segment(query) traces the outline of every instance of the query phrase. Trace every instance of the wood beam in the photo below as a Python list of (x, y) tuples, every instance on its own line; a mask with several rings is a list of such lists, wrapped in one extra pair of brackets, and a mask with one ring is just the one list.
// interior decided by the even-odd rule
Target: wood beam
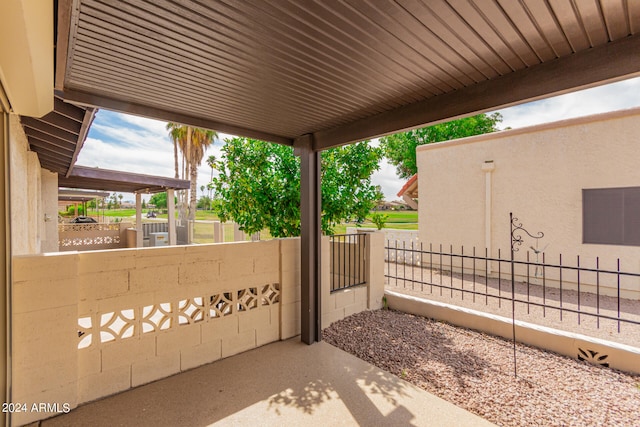
[(76, 166), (70, 178), (89, 178), (98, 180), (113, 181), (136, 184), (143, 188), (146, 186), (157, 186), (176, 189), (185, 189), (189, 188), (189, 181), (185, 180), (125, 172), (94, 168), (80, 166)]
[(54, 111), (58, 114), (74, 120), (79, 123), (75, 125), (77, 126), (84, 121), (85, 113), (86, 109), (82, 107), (79, 107), (69, 103), (64, 102), (61, 98), (55, 96), (54, 101)]
[(75, 166), (76, 161), (81, 149), (88, 134), (91, 125), (95, 117), (96, 109), (94, 108), (88, 108), (85, 112), (81, 127), (79, 132), (77, 142), (76, 140), (75, 150), (72, 157), (69, 168), (66, 174), (67, 178), (70, 176)]
[(39, 120), (46, 123), (58, 128), (75, 133), (77, 133), (82, 123), (63, 115), (58, 113), (54, 110), (38, 119)]
[(59, 148), (67, 151), (71, 154), (75, 149), (75, 141), (71, 140), (63, 139), (53, 136), (32, 128), (25, 126), (25, 132), (31, 144), (33, 139), (34, 140), (40, 141), (43, 145), (47, 145), (51, 146), (51, 149), (55, 149)]
[(69, 39), (72, 19), (73, 1), (71, 0), (58, 0), (57, 17), (58, 17), (57, 21), (56, 36), (56, 49), (54, 85), (55, 89), (62, 89), (66, 72), (67, 66)]
[(321, 218), (320, 161), (320, 152), (313, 151), (313, 139), (311, 135), (306, 135), (297, 139), (294, 144), (294, 152), (301, 160), (300, 207), (301, 231), (301, 338), (304, 343), (311, 344), (321, 340), (321, 303), (320, 299), (321, 291)]
[(39, 120), (24, 116), (21, 116), (21, 123), (25, 126), (29, 128), (37, 130), (49, 135), (53, 136), (57, 138), (73, 142), (77, 141), (78, 136), (76, 133), (56, 127), (48, 123)]
[(597, 47), (502, 76), (494, 79), (408, 105), (345, 125), (314, 133), (315, 149), (320, 150), (450, 120), (569, 92), (640, 75), (640, 35), (635, 35)]
[(138, 104), (102, 95), (89, 93), (65, 88), (64, 91), (56, 91), (56, 94), (66, 100), (81, 105), (107, 109), (120, 112), (146, 117), (175, 122), (196, 127), (214, 130), (235, 135), (258, 139), (265, 141), (291, 146), (293, 145), (293, 139), (286, 137), (213, 120), (201, 117), (195, 117), (156, 107)]
[(53, 156), (60, 159), (66, 159), (67, 165), (70, 159), (73, 152), (74, 151), (67, 146), (64, 146), (59, 143), (55, 144), (51, 144), (41, 139), (31, 135), (28, 135), (28, 140), (30, 147), (32, 151), (49, 153)]

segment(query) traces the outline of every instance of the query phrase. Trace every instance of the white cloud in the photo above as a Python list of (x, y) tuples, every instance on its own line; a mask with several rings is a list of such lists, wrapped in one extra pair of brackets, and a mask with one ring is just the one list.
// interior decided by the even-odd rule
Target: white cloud
[(501, 127), (518, 128), (589, 115), (630, 108), (640, 106), (640, 99), (637, 95), (640, 91), (640, 77), (554, 97), (530, 103), (499, 110), (504, 117)]
[[(166, 129), (166, 122), (101, 110), (96, 116), (89, 135), (78, 157), (77, 164), (83, 166), (161, 176), (171, 178), (175, 176), (173, 146)], [(221, 133), (220, 138), (206, 153), (201, 165), (198, 169), (198, 195), (201, 195), (200, 187), (209, 183), (211, 175), (211, 170), (205, 161), (210, 154), (220, 158), (220, 148), (223, 139), (233, 136)], [(133, 194), (126, 193), (123, 198), (130, 200), (135, 198)]]
[(373, 174), (372, 179), (372, 184), (381, 186), (386, 200), (391, 201), (400, 199), (397, 194), (407, 180), (400, 178), (396, 175), (396, 167), (390, 164), (384, 158), (380, 163), (380, 169)]

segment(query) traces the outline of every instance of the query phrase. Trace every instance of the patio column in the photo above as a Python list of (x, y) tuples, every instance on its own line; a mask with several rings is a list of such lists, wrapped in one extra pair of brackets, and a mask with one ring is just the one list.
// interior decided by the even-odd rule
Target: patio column
[(168, 224), (168, 229), (169, 245), (171, 246), (176, 245), (177, 241), (176, 233), (175, 212), (175, 193), (174, 189), (167, 189), (167, 202)]
[(301, 336), (303, 343), (311, 344), (321, 340), (321, 303), (320, 299), (321, 279), (320, 269), (321, 263), (321, 203), (320, 152), (313, 150), (313, 137), (309, 134), (296, 139), (294, 143), (295, 154), (301, 158), (300, 208), (301, 228)]
[(141, 200), (142, 196), (140, 192), (135, 194), (136, 198), (136, 247), (139, 248), (143, 247), (143, 236), (141, 204)]

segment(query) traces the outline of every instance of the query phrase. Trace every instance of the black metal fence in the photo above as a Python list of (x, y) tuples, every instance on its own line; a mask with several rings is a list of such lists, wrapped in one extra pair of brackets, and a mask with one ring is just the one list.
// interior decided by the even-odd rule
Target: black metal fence
[(330, 262), (331, 284), (331, 292), (345, 289), (366, 283), (366, 258), (365, 254), (366, 244), (366, 234), (343, 234), (330, 236)]
[(451, 245), (446, 250), (440, 245), (435, 248), (431, 244), (425, 247), (422, 243), (387, 241), (385, 245), (386, 270), (385, 277), (388, 285), (428, 294), (436, 295), (488, 305), (492, 301), (497, 301), (499, 307), (506, 302), (526, 307), (527, 314), (536, 307), (545, 318), (550, 310), (558, 313), (561, 321), (570, 313), (577, 318), (578, 325), (587, 317), (594, 318), (599, 329), (601, 320), (615, 322), (619, 333), (621, 324), (640, 325), (640, 314), (638, 310), (637, 291), (640, 287), (640, 273), (622, 271), (619, 258), (609, 264), (612, 268), (603, 268), (604, 262), (598, 257), (590, 260), (589, 265), (577, 256), (569, 262), (560, 254), (551, 261), (544, 253), (528, 252), (519, 254), (520, 260), (503, 257), (499, 250), (497, 257), (490, 257), (486, 250), (479, 251), (462, 248), (456, 253)]

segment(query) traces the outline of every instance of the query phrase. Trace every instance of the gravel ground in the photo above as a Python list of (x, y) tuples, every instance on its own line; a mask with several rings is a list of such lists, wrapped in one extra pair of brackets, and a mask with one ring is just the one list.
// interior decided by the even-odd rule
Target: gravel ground
[[(618, 318), (618, 298), (601, 295), (598, 299), (594, 293), (580, 292), (580, 316), (565, 309), (578, 310), (578, 293), (574, 290), (562, 289), (562, 313), (560, 309), (560, 289), (548, 286), (544, 287), (538, 285), (516, 282), (516, 299), (549, 305), (547, 309), (524, 303), (516, 303), (515, 319), (531, 323), (586, 335), (640, 348), (640, 324), (603, 319), (598, 322), (596, 317), (589, 315), (599, 313), (614, 318)], [(385, 263), (385, 274), (391, 274), (392, 278), (385, 278), (386, 288), (398, 292), (465, 307), (511, 318), (511, 281), (506, 279), (499, 280), (494, 278), (486, 280), (482, 277), (465, 274), (464, 278), (459, 274), (422, 268)], [(620, 298), (620, 318), (640, 322), (640, 301)], [(467, 292), (463, 293), (461, 289), (486, 293), (495, 297), (501, 294), (506, 300), (478, 295), (474, 296)], [(427, 282), (447, 287), (430, 286)]]
[(508, 341), (433, 320), (391, 310), (364, 311), (336, 323), (322, 332), (324, 340), (376, 366), (400, 377), (419, 387), (501, 426), (640, 426), (640, 375), (632, 375), (596, 366), (523, 345), (517, 345), (518, 379), (513, 376), (513, 346)]

